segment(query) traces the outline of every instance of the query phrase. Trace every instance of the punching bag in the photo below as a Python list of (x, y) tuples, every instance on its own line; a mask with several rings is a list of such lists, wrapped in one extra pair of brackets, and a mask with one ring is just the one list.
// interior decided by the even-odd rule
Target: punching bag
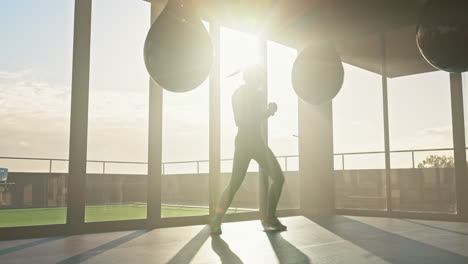
[(174, 92), (186, 92), (197, 88), (208, 77), (213, 60), (213, 48), (210, 36), (193, 6), (190, 0), (169, 0), (166, 6), (162, 12), (152, 25), (146, 39), (144, 47), (144, 61), (151, 78), (158, 84), (166, 90)]
[(328, 42), (324, 42), (319, 44), (311, 45), (301, 51), (293, 65), (292, 76), (292, 85), (297, 95), (303, 100), (311, 104), (320, 105), (331, 101), (337, 94), (340, 90), (342, 86), (344, 78), (344, 71), (340, 56), (337, 53), (333, 43)]
[(432, 0), (427, 2), (421, 14), (420, 20), (417, 29), (416, 37), (418, 48), (425, 59), (433, 66), (438, 69), (450, 72), (463, 72), (468, 70), (468, 0)]

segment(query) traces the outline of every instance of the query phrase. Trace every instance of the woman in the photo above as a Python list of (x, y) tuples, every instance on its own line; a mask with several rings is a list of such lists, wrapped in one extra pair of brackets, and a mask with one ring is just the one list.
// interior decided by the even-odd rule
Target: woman
[(276, 158), (266, 143), (262, 136), (262, 126), (268, 118), (276, 113), (278, 106), (274, 103), (270, 103), (266, 109), (263, 104), (263, 98), (265, 86), (264, 76), (263, 72), (259, 66), (252, 66), (243, 71), (243, 78), (245, 83), (236, 90), (232, 97), (232, 105), (236, 124), (238, 128), (238, 132), (235, 141), (235, 149), (231, 181), (224, 192), (223, 192), (211, 224), (211, 234), (222, 234), (221, 225), (222, 219), (230, 205), (236, 192), (239, 188), (245, 177), (249, 164), (252, 159), (256, 160), (259, 165), (272, 180), (268, 193), (266, 212), (262, 212), (262, 224), (265, 230), (270, 230), (283, 231), (287, 229), (276, 217), (276, 209), (281, 193), (284, 181), (284, 176), (280, 166)]

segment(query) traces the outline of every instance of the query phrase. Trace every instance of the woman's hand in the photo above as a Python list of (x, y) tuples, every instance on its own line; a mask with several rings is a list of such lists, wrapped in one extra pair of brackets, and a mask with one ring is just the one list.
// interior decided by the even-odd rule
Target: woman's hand
[(275, 114), (277, 111), (278, 107), (276, 103), (272, 102), (273, 103), (269, 103), (268, 108), (268, 110), (271, 116)]

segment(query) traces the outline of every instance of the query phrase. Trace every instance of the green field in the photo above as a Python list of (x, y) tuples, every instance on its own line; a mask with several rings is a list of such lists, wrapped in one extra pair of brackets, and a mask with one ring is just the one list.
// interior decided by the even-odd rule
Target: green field
[[(28, 226), (39, 225), (64, 224), (66, 220), (66, 207), (57, 207), (55, 208), (44, 208), (22, 209), (10, 209), (0, 210), (0, 227)], [(128, 205), (110, 205), (86, 206), (85, 213), (85, 222), (111, 221), (118, 220), (141, 219), (146, 218), (146, 205), (141, 205), (132, 204)], [(170, 206), (162, 206), (162, 217), (173, 217), (190, 216), (207, 215), (209, 209), (205, 208)]]

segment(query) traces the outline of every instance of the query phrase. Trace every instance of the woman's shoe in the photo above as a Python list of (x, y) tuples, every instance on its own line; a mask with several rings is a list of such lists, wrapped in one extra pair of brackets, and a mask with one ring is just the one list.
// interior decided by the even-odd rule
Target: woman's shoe
[(210, 226), (211, 234), (214, 235), (221, 235), (222, 233), (221, 224), (219, 223), (211, 223)]
[(287, 226), (283, 225), (276, 217), (271, 217), (273, 218), (269, 218), (262, 220), (262, 224), (264, 228), (264, 231), (285, 231), (287, 230)]

